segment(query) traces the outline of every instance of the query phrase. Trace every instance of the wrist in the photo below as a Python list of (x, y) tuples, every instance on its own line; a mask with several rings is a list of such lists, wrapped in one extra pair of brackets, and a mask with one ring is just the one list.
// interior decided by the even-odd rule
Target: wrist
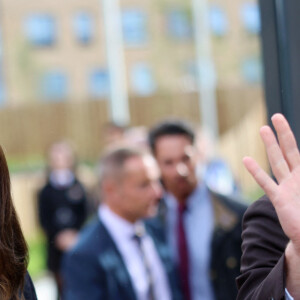
[(289, 292), (294, 298), (295, 299), (300, 299), (300, 253), (299, 249), (295, 247), (294, 242), (290, 241), (287, 246), (285, 252), (285, 260), (286, 282), (286, 287)]

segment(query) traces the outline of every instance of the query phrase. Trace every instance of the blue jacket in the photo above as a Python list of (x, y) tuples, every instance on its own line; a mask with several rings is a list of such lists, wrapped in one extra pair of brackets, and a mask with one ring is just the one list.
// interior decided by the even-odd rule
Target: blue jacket
[(37, 300), (37, 298), (34, 286), (30, 276), (27, 272), (25, 276), (24, 290), (23, 288), (24, 299), (27, 300)]
[[(62, 268), (64, 283), (63, 300), (137, 300), (130, 277), (123, 260), (116, 246), (104, 225), (97, 218), (83, 230), (79, 241), (75, 248), (65, 255)], [(158, 225), (152, 224), (146, 226), (147, 231), (154, 241), (168, 277), (173, 300), (182, 300), (181, 295), (178, 289), (178, 285), (176, 273), (172, 262), (169, 257), (168, 248), (163, 242), (163, 235)]]

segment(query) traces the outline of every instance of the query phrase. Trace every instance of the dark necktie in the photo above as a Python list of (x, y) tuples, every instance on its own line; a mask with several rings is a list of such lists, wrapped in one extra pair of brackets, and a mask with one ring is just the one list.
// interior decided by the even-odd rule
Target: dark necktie
[(184, 214), (186, 211), (186, 205), (184, 204), (179, 204), (178, 207), (178, 219), (177, 238), (178, 242), (179, 260), (179, 265), (180, 279), (185, 300), (191, 300), (190, 290), (189, 279), (189, 264), (188, 247), (185, 233), (184, 224)]
[(145, 267), (148, 284), (148, 299), (151, 300), (155, 300), (153, 276), (152, 275), (149, 261), (148, 261), (142, 241), (143, 235), (144, 237), (145, 229), (142, 227), (138, 227), (140, 228), (137, 228), (134, 238), (138, 244), (141, 255), (142, 260)]

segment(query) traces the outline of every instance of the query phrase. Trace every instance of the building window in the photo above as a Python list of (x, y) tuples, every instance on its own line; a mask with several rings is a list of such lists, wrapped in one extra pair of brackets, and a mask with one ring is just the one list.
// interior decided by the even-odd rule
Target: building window
[(105, 69), (98, 69), (93, 71), (90, 75), (89, 82), (89, 95), (94, 98), (99, 98), (106, 97), (109, 95), (110, 87), (109, 75), (107, 70)]
[(36, 46), (50, 46), (54, 44), (56, 39), (56, 26), (54, 18), (50, 15), (46, 14), (35, 14), (28, 17), (25, 22), (25, 30), (26, 36), (30, 43)]
[(197, 73), (197, 68), (196, 64), (194, 60), (191, 60), (187, 61), (182, 64), (181, 71), (182, 74), (180, 78), (180, 87), (183, 92), (188, 93), (197, 91), (197, 77), (198, 71)]
[(90, 43), (93, 38), (94, 33), (93, 29), (94, 29), (93, 19), (89, 13), (82, 12), (75, 14), (74, 21), (74, 26), (75, 36), (78, 42), (84, 45)]
[(197, 65), (195, 60), (189, 60), (183, 64), (183, 73), (195, 79), (196, 80), (198, 76), (198, 74)]
[(254, 34), (258, 34), (260, 31), (261, 27), (260, 18), (260, 14), (258, 4), (255, 2), (247, 2), (242, 5), (241, 10), (241, 15), (242, 21), (246, 30), (250, 33)]
[(183, 11), (179, 9), (174, 9), (168, 13), (167, 18), (167, 28), (170, 36), (175, 39), (178, 40), (185, 40), (191, 38), (192, 34), (192, 26), (191, 21), (187, 13), (188, 12)]
[(66, 75), (62, 72), (58, 71), (49, 71), (44, 74), (41, 79), (40, 88), (40, 92), (41, 96), (44, 100), (55, 101), (60, 101), (64, 100), (67, 96), (67, 94), (68, 84)]
[(131, 83), (133, 91), (140, 96), (149, 96), (151, 95), (155, 92), (156, 88), (156, 84), (155, 84), (153, 76), (152, 71), (148, 64), (144, 63), (138, 63), (134, 65), (133, 66), (131, 70)]
[(214, 35), (219, 36), (223, 36), (227, 33), (228, 29), (228, 20), (224, 11), (222, 7), (216, 5), (212, 5), (210, 8), (209, 13), (209, 18), (211, 31)]
[(262, 79), (262, 66), (261, 61), (259, 58), (255, 57), (247, 57), (242, 63), (242, 67), (241, 65), (242, 70), (242, 74), (245, 81), (251, 84), (261, 83)]
[(146, 16), (144, 12), (140, 10), (136, 9), (127, 9), (122, 12), (122, 25), (124, 42), (126, 46), (139, 46), (144, 45), (147, 41), (148, 38), (147, 33), (146, 22), (147, 24)]
[(183, 71), (185, 81), (184, 82), (186, 87), (185, 91), (196, 91), (198, 87), (198, 84), (201, 84), (207, 87), (215, 86), (218, 80), (216, 71), (214, 63), (210, 61), (202, 61), (200, 65), (200, 67), (195, 60), (191, 60), (184, 63), (184, 73)]

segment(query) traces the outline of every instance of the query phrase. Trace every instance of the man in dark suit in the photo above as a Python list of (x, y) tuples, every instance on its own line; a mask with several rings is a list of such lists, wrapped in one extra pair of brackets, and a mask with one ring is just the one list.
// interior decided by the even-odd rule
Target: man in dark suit
[(57, 288), (57, 299), (60, 299), (62, 288), (62, 284), (60, 268), (63, 254), (75, 244), (79, 230), (83, 225), (87, 216), (87, 198), (85, 190), (83, 186), (76, 176), (75, 167), (75, 156), (74, 151), (70, 144), (65, 141), (59, 141), (52, 144), (48, 153), (47, 180), (45, 184), (40, 190), (38, 194), (38, 212), (40, 224), (45, 233), (47, 240), (47, 269), (53, 273)]
[(212, 192), (196, 176), (196, 149), (194, 145), (194, 132), (187, 124), (179, 120), (171, 120), (159, 124), (150, 130), (149, 141), (151, 148), (160, 168), (162, 182), (165, 189), (161, 205), (160, 216), (166, 227), (167, 240), (172, 251), (173, 257), (180, 271), (181, 286), (186, 300), (231, 300), (236, 298), (237, 292), (235, 277), (239, 274), (241, 250), (241, 220), (246, 207), (241, 203)]
[(169, 258), (167, 246), (163, 242), (162, 232), (157, 224), (147, 225), (141, 219), (152, 216), (156, 213), (157, 202), (161, 193), (161, 189), (159, 181), (159, 170), (153, 157), (133, 149), (127, 148), (113, 149), (104, 155), (99, 167), (102, 202), (98, 211), (98, 217), (82, 232), (78, 243), (73, 250), (66, 255), (63, 266), (65, 290), (63, 295), (65, 300), (148, 300), (152, 299), (161, 300), (181, 299), (175, 274), (171, 259)]
[(243, 233), (243, 253), (241, 263), (241, 275), (237, 280), (239, 291), (238, 299), (244, 300), (249, 299), (271, 299), (275, 300), (290, 299), (300, 299), (300, 200), (300, 156), (295, 139), (287, 121), (282, 114), (275, 114), (272, 118), (272, 122), (277, 133), (279, 144), (274, 134), (269, 126), (262, 127), (260, 133), (266, 148), (270, 165), (277, 182), (276, 182), (258, 165), (256, 161), (249, 157), (244, 158), (244, 164), (248, 170), (267, 195), (253, 204), (247, 211), (244, 218)]

